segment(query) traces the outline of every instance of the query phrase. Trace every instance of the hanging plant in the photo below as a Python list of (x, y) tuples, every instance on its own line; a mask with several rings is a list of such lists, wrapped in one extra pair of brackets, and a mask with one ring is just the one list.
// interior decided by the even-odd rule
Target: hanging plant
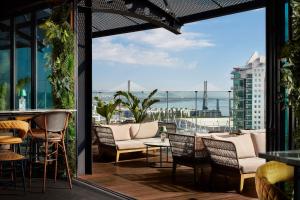
[[(48, 79), (52, 89), (53, 100), (55, 108), (70, 109), (75, 108), (74, 83), (74, 34), (72, 29), (69, 23), (69, 19), (71, 8), (67, 5), (63, 5), (52, 9), (52, 13), (48, 20), (39, 26), (43, 31), (45, 36), (43, 42), (46, 47), (51, 50), (45, 54), (46, 62), (51, 71), (48, 77)], [(69, 119), (68, 133), (69, 137), (67, 142), (68, 152), (68, 156), (70, 168), (74, 176), (76, 169), (76, 156), (75, 129), (74, 118)], [(59, 161), (62, 163), (64, 161)]]
[(292, 16), (291, 20), (292, 29), (292, 33), (291, 38), (283, 50), (282, 55), (285, 59), (284, 60), (284, 64), (281, 71), (282, 73), (282, 78), (281, 80), (282, 84), (286, 89), (288, 96), (288, 106), (292, 108), (296, 119), (296, 125), (293, 137), (295, 146), (295, 148), (300, 148), (300, 0), (291, 0)]

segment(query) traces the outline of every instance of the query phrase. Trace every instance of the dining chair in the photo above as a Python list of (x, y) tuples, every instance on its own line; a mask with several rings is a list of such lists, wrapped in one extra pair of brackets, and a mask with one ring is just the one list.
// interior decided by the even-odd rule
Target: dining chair
[[(26, 136), (29, 129), (29, 123), (23, 121), (15, 120), (6, 120), (4, 121), (0, 121), (0, 130), (3, 131), (9, 131), (13, 130), (17, 132), (17, 134), (13, 135), (9, 134), (1, 135), (0, 138), (0, 146), (3, 145), (7, 145), (10, 147), (8, 148), (1, 148), (0, 153), (0, 157), (1, 175), (3, 170), (7, 171), (11, 171), (12, 179), (15, 183), (16, 186), (16, 172), (17, 164), (20, 164), (21, 168), (22, 175), (23, 189), (25, 193), (25, 191), (26, 186), (25, 182), (24, 165), (24, 161), (27, 159), (22, 155), (20, 154), (21, 150), (20, 145), (23, 141), (23, 140)], [(7, 167), (3, 168), (3, 163), (11, 163), (10, 167)], [(16, 152), (15, 151), (15, 145), (18, 145), (18, 153)]]
[(31, 189), (32, 166), (34, 163), (39, 162), (35, 157), (37, 155), (33, 155), (33, 148), (37, 144), (43, 144), (44, 150), (45, 151), (41, 153), (41, 157), (43, 157), (44, 172), (43, 177), (43, 192), (45, 192), (46, 185), (46, 181), (47, 169), (48, 162), (55, 162), (54, 180), (56, 183), (57, 176), (58, 154), (60, 148), (62, 151), (62, 156), (63, 156), (66, 168), (66, 172), (69, 184), (70, 190), (72, 187), (70, 172), (67, 155), (65, 143), (65, 136), (66, 130), (68, 126), (68, 121), (71, 113), (66, 111), (53, 111), (51, 112), (47, 112), (33, 117), (32, 122), (36, 123), (37, 129), (30, 129), (29, 134), (31, 138), (30, 151), (30, 171), (29, 175), (30, 181), (30, 187)]

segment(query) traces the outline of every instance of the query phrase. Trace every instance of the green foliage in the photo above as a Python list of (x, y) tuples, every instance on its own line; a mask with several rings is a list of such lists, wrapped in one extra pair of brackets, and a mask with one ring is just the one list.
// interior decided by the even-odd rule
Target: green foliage
[[(52, 87), (52, 92), (54, 104), (55, 108), (59, 108), (66, 109), (75, 107), (74, 84), (74, 34), (68, 21), (70, 14), (70, 9), (68, 5), (64, 5), (59, 7), (54, 8), (50, 17), (50, 18), (40, 25), (40, 28), (43, 30), (45, 37), (43, 41), (44, 45), (52, 50), (45, 54), (45, 58), (47, 59), (47, 65), (51, 70), (51, 74), (47, 77)], [(69, 120), (68, 133), (69, 137), (67, 142), (68, 144), (68, 156), (70, 168), (74, 175), (76, 171), (76, 141), (74, 117)], [(61, 160), (60, 164), (64, 163)]]
[(120, 105), (121, 101), (120, 99), (119, 99), (106, 103), (97, 97), (95, 97), (95, 100), (97, 100), (97, 113), (106, 118), (106, 124), (110, 124), (110, 121), (113, 115), (115, 114), (117, 106)]
[(3, 83), (1, 84), (0, 85), (0, 110), (4, 110), (7, 109), (7, 101), (8, 89), (8, 85), (7, 83)]
[(121, 99), (121, 103), (129, 109), (132, 113), (135, 119), (136, 124), (137, 123), (140, 123), (144, 121), (146, 119), (147, 115), (147, 111), (151, 106), (160, 101), (157, 99), (153, 99), (153, 96), (156, 94), (157, 90), (158, 89), (154, 89), (144, 100), (141, 100), (136, 96), (132, 93), (130, 92), (121, 91), (117, 91), (115, 95), (114, 96), (115, 99), (119, 97), (121, 97), (125, 98), (125, 100)]
[(54, 8), (51, 17), (39, 27), (44, 31), (45, 37), (43, 43), (52, 50), (45, 55), (47, 61), (47, 65), (51, 70), (52, 73), (47, 77), (52, 87), (52, 92), (55, 106), (61, 108), (74, 108), (75, 103), (74, 98), (74, 34), (69, 23), (68, 24), (68, 19), (70, 12), (68, 6), (63, 6), (56, 8)]
[(286, 58), (286, 61), (282, 69), (282, 85), (286, 88), (288, 96), (288, 104), (293, 110), (295, 114), (296, 120), (296, 129), (294, 133), (294, 139), (296, 148), (300, 148), (300, 121), (299, 123), (300, 117), (300, 0), (291, 0), (292, 14), (292, 34), (291, 38), (287, 44), (284, 48), (282, 52), (282, 57)]

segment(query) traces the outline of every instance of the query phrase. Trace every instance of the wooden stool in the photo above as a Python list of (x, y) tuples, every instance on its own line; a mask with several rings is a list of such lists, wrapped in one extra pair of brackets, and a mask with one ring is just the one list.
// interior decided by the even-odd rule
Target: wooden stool
[[(0, 151), (0, 163), (6, 162), (10, 162), (13, 163), (12, 167), (14, 167), (10, 170), (14, 170), (12, 171), (16, 172), (16, 164), (20, 162), (22, 175), (23, 189), (25, 193), (26, 191), (25, 176), (24, 169), (24, 165), (25, 157), (21, 155), (14, 152), (7, 150), (3, 150), (5, 151)], [(14, 174), (13, 179), (13, 180), (16, 184), (16, 173), (12, 173)]]

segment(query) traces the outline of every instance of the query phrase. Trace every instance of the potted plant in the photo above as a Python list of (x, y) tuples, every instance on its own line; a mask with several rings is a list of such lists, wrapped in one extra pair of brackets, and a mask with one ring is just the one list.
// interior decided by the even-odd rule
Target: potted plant
[(147, 115), (147, 110), (154, 104), (160, 101), (158, 100), (160, 99), (154, 99), (153, 96), (157, 93), (157, 89), (155, 89), (144, 99), (142, 100), (140, 99), (131, 92), (119, 91), (118, 90), (114, 96), (115, 99), (120, 97), (124, 97), (119, 99), (121, 100), (121, 104), (125, 106), (130, 110), (134, 117), (136, 123), (140, 123), (144, 121), (146, 119)]
[(288, 106), (293, 109), (293, 112), (296, 120), (295, 123), (295, 129), (293, 135), (294, 145), (295, 149), (300, 147), (300, 1), (298, 0), (291, 1), (292, 13), (292, 34), (287, 44), (284, 48), (282, 54), (284, 58), (284, 64), (281, 71), (282, 73), (282, 77), (281, 81), (284, 88), (286, 88), (286, 92), (288, 97)]
[(121, 101), (120, 99), (114, 100), (107, 103), (97, 97), (95, 97), (95, 99), (97, 102), (97, 108), (96, 106), (97, 113), (104, 117), (106, 121), (106, 124), (110, 124), (110, 121), (113, 115), (115, 114), (117, 106), (120, 105)]

